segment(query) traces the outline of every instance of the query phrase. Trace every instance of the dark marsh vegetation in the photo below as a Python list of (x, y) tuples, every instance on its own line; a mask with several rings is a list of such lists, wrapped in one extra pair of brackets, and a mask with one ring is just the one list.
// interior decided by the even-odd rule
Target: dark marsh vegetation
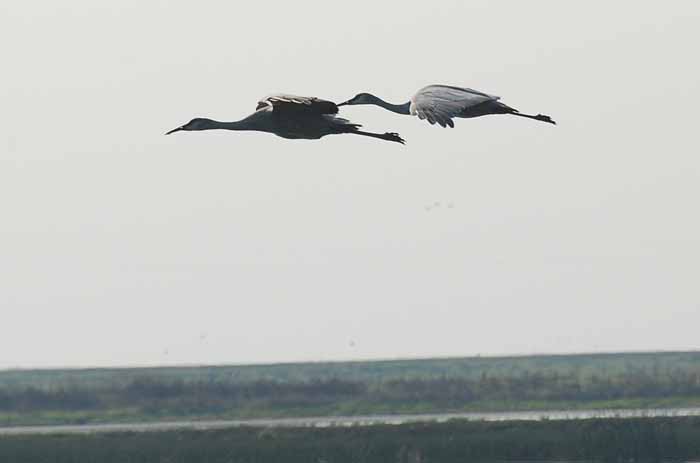
[(0, 437), (0, 461), (30, 463), (48, 462), (59, 463), (199, 463), (277, 463), (443, 463), (529, 461), (570, 461), (635, 462), (687, 461), (700, 457), (700, 418), (639, 418), (632, 419), (520, 422), (485, 422), (453, 421), (445, 423), (431, 423), (358, 427), (304, 428), (252, 428), (246, 427), (212, 431), (179, 431), (144, 433), (122, 433), (85, 435), (13, 436)]

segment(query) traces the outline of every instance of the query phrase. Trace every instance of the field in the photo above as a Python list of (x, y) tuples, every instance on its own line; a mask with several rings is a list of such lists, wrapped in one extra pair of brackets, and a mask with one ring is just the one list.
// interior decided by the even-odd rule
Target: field
[(12, 370), (0, 372), (0, 425), (53, 424), (171, 420), (176, 419), (214, 419), (407, 413), (431, 413), (465, 411), (491, 411), (679, 407), (700, 406), (700, 353), (694, 352), (654, 353), (436, 359), (359, 362), (160, 368), (63, 370)]
[(507, 422), (497, 423), (454, 421), (439, 424), (435, 423), (339, 428), (288, 428), (282, 429), (240, 428), (212, 431), (200, 431), (82, 435), (22, 436), (0, 438), (0, 461), (31, 463), (47, 461), (48, 454), (52, 463), (123, 463), (178, 463), (183, 462), (232, 463), (263, 463), (284, 461), (288, 463), (414, 463), (429, 462), (450, 463), (508, 461), (564, 461), (638, 462), (685, 461), (700, 457), (700, 418), (643, 418), (552, 422)]

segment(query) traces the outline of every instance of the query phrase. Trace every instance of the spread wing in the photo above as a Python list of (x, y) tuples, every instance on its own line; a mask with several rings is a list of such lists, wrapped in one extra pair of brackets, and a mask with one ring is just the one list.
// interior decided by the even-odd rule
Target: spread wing
[(471, 89), (465, 88), (442, 85), (430, 85), (419, 90), (413, 98), (410, 111), (421, 119), (427, 119), (430, 124), (437, 123), (443, 127), (449, 126), (454, 128), (454, 123), (452, 119), (457, 116), (466, 109), (484, 102), (497, 100), (501, 97), (491, 95)]
[(324, 100), (314, 97), (307, 97), (284, 94), (274, 94), (266, 97), (259, 101), (257, 105), (256, 110), (266, 107), (272, 107), (274, 111), (297, 111), (312, 112), (318, 114), (338, 114), (338, 108), (336, 104), (330, 101)]

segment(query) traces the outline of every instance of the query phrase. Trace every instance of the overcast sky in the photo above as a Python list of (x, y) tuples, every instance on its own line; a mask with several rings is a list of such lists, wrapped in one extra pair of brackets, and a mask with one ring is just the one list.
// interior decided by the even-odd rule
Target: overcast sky
[[(700, 2), (423, 1), (169, 2), (5, 1), (0, 16), (0, 41), (3, 45), (0, 103), (0, 367), (233, 363), (527, 353), (699, 348), (700, 306), (700, 62)], [(332, 136), (319, 141), (292, 141), (261, 133), (206, 132), (162, 134), (196, 116), (235, 121), (253, 112), (258, 98), (276, 91), (341, 101), (367, 90), (395, 103), (405, 102), (421, 86), (434, 83), (468, 86), (497, 95), (520, 111), (551, 114), (557, 126), (505, 115), (459, 121), (452, 131), (372, 107), (343, 108), (343, 115), (376, 131), (398, 131), (409, 142), (406, 146), (353, 136)]]

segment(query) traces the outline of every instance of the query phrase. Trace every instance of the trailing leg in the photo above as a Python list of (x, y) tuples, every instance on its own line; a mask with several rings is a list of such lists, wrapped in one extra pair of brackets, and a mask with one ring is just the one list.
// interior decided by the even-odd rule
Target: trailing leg
[(514, 111), (509, 114), (522, 117), (541, 121), (556, 125), (556, 121), (552, 120), (550, 116), (544, 115), (542, 114), (532, 115), (521, 113), (516, 110), (512, 110)]
[(345, 133), (355, 134), (375, 138), (390, 141), (396, 142), (401, 144), (405, 144), (405, 140), (401, 138), (398, 133), (387, 133), (381, 134), (357, 130), (353, 130)]

